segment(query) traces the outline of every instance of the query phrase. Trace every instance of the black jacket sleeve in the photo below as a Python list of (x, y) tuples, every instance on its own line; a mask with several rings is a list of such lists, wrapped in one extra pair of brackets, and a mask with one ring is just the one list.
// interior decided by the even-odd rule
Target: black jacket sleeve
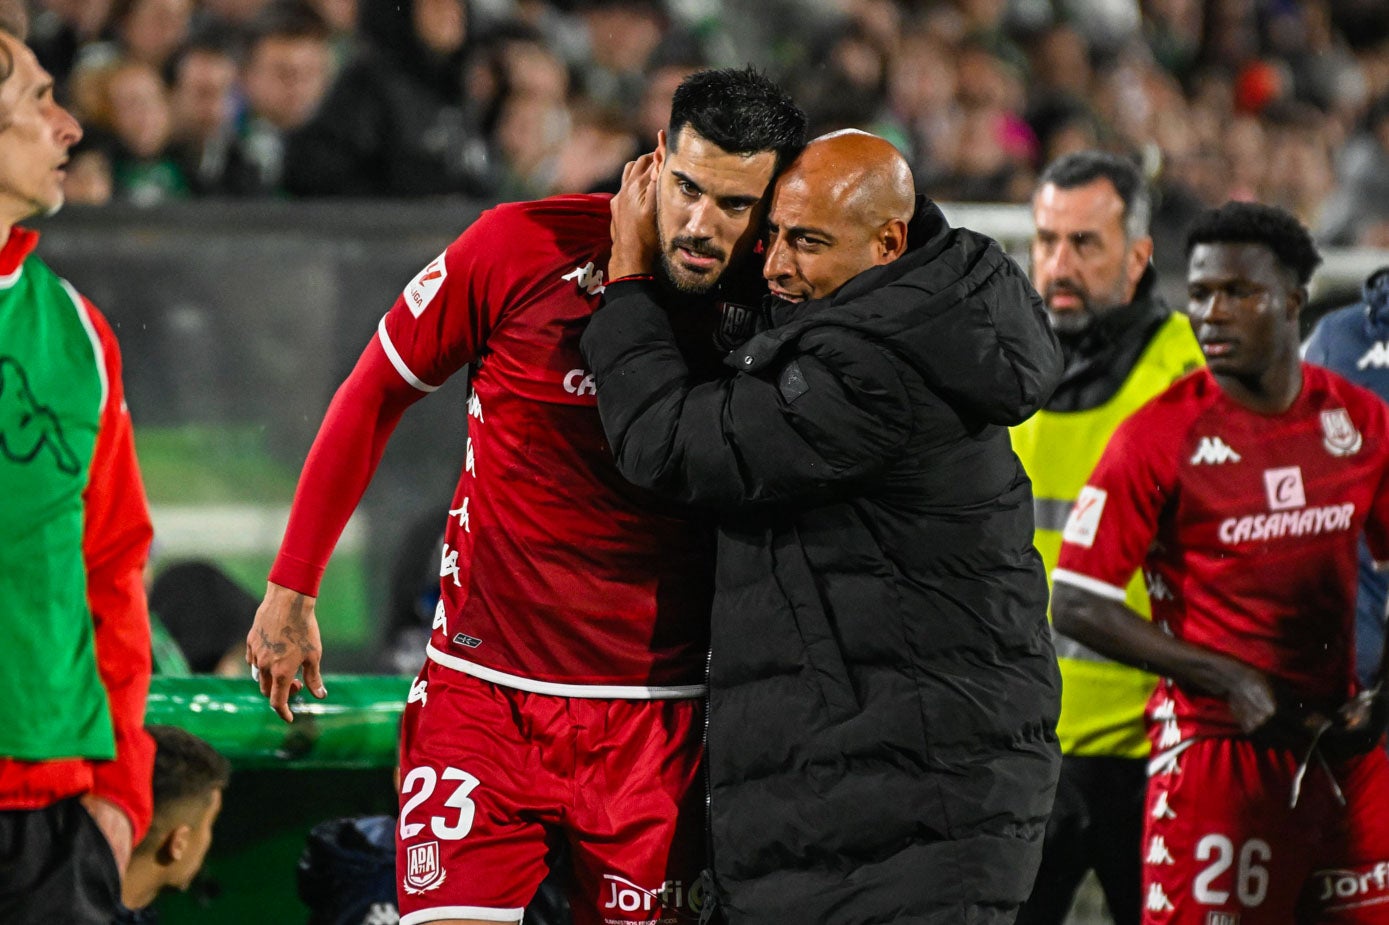
[(847, 482), (869, 478), (883, 468), (904, 444), (911, 430), (911, 404), (902, 371), (887, 353), (862, 337), (834, 328), (814, 329), (788, 344), (775, 361), (754, 374), (732, 372), (718, 381), (693, 384), (665, 312), (655, 301), (651, 283), (626, 281), (609, 286), (603, 307), (593, 317), (581, 343), (595, 379), (600, 416), (621, 473), (632, 482), (689, 502), (734, 505), (828, 494)]

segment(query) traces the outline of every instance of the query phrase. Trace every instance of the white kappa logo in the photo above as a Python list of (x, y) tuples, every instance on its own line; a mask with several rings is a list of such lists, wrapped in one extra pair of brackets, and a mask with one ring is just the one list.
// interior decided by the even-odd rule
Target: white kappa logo
[(1146, 900), (1146, 909), (1150, 912), (1158, 912), (1173, 911), (1173, 906), (1159, 883), (1151, 883), (1149, 889)]
[(1063, 530), (1063, 541), (1073, 543), (1088, 548), (1092, 547), (1096, 536), (1103, 509), (1107, 499), (1107, 494), (1105, 490), (1086, 485), (1082, 489), (1069, 515)]
[(445, 881), (446, 873), (440, 863), (439, 843), (435, 840), (417, 845), (409, 846), (407, 850), (407, 871), (403, 884), (405, 892), (416, 895), (435, 889)]
[(1284, 468), (1265, 470), (1263, 474), (1270, 511), (1278, 511), (1304, 507), (1306, 503), (1304, 485), (1300, 467), (1295, 466)]
[(1324, 439), (1324, 446), (1333, 456), (1342, 457), (1353, 455), (1360, 449), (1363, 441), (1362, 437), (1344, 408), (1321, 412), (1320, 418)]
[(1362, 371), (1368, 367), (1383, 368), (1389, 367), (1389, 342), (1378, 341), (1357, 361), (1357, 368)]
[(1191, 465), (1210, 464), (1217, 465), (1229, 462), (1240, 462), (1242, 458), (1237, 452), (1218, 437), (1202, 437), (1197, 450), (1189, 461)]
[(403, 300), (413, 316), (418, 318), (439, 292), (447, 275), (445, 254), (441, 254), (420, 271), (418, 275), (410, 281), (402, 295)]
[(597, 269), (595, 263), (591, 261), (584, 265), (576, 268), (560, 278), (566, 281), (572, 280), (590, 296), (599, 295), (605, 291), (604, 276), (603, 270)]

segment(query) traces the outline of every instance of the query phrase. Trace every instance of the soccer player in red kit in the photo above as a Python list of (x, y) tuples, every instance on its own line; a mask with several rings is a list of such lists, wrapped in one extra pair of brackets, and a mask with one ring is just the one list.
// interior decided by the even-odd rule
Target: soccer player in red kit
[[(603, 292), (610, 247), (608, 195), (573, 195), (497, 207), (485, 213), (409, 283), (331, 404), (301, 476), (287, 532), (248, 641), (247, 658), (273, 708), (292, 722), (286, 699), (302, 686), (323, 698), (314, 597), (323, 568), (404, 407), (469, 366), (469, 436), (458, 487), (447, 513), (439, 602), (425, 667), (410, 691), (403, 725), (397, 870), (402, 924), (516, 922), (544, 876), (546, 851), (561, 839), (569, 843), (576, 883), (571, 906), (576, 925), (669, 921), (697, 910), (704, 832), (700, 765), (708, 610), (712, 589), (712, 528), (688, 512), (629, 486), (615, 468), (595, 407), (595, 389), (579, 351), (579, 339)], [(658, 138), (661, 280), (686, 303), (673, 309), (673, 322), (690, 329), (761, 297), (735, 291), (736, 267), (748, 265), (774, 172), (804, 144), (805, 117), (779, 88), (751, 69), (706, 71), (690, 76), (674, 95), (670, 127)], [(681, 346), (720, 359), (707, 335)]]
[[(1188, 237), (1189, 316), (1209, 366), (1177, 381), (1121, 425), (1071, 511), (1053, 584), (1056, 627), (1100, 653), (1163, 675), (1147, 710), (1152, 745), (1143, 851), (1145, 923), (1156, 925), (1268, 925), (1389, 922), (1389, 759), (1379, 747), (1387, 718), (1383, 685), (1359, 692), (1352, 659), (1358, 541), (1362, 530), (1378, 560), (1389, 561), (1389, 412), (1375, 395), (1321, 368), (1298, 361), (1298, 316), (1319, 257), (1305, 229), (1287, 212), (1251, 203), (1232, 203), (1199, 217)], [(1124, 606), (1124, 583), (1142, 565), (1155, 615), (1151, 625)]]

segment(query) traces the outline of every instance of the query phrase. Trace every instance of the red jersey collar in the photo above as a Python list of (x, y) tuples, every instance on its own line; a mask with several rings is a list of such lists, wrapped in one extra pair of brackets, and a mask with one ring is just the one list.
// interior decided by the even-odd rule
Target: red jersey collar
[(39, 232), (16, 225), (11, 228), (9, 236), (0, 250), (0, 277), (9, 277), (15, 274), (23, 262), (36, 247), (39, 237)]

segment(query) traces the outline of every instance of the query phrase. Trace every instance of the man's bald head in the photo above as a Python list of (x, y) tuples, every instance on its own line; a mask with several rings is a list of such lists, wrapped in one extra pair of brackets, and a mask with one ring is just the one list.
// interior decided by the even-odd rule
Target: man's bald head
[(777, 181), (769, 215), (770, 237), (764, 274), (774, 295), (792, 302), (828, 296), (863, 270), (893, 261), (906, 251), (906, 229), (915, 208), (915, 189), (911, 170), (901, 152), (883, 138), (856, 130), (844, 130), (813, 139)]

